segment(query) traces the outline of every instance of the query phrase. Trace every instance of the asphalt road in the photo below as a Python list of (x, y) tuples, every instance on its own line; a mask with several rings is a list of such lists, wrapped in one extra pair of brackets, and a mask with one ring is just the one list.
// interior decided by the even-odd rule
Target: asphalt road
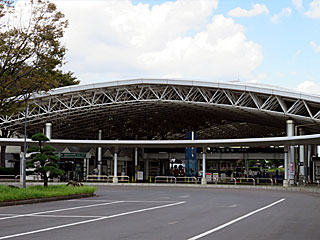
[(197, 188), (114, 186), (99, 186), (97, 192), (98, 196), (94, 198), (5, 207), (0, 207), (0, 239), (47, 240), (59, 239), (82, 240), (92, 239), (96, 240), (133, 239), (141, 240), (164, 239), (204, 239), (235, 240), (262, 239), (272, 239), (293, 240), (297, 239), (320, 240), (320, 194), (263, 190)]

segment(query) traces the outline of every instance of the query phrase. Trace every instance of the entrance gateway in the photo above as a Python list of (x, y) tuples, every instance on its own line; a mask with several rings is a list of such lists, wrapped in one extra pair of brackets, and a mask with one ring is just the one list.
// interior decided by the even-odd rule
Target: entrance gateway
[[(253, 150), (242, 154), (238, 161), (253, 158), (257, 160), (265, 159), (267, 153), (255, 152), (257, 148), (272, 146), (275, 155), (280, 148), (283, 152), (274, 158), (283, 158), (285, 184), (292, 184), (299, 179), (312, 180), (313, 167), (312, 156), (317, 156), (320, 110), (320, 97), (296, 92), (276, 87), (252, 84), (207, 82), (180, 80), (146, 79), (135, 79), (123, 81), (115, 81), (97, 84), (56, 89), (47, 93), (35, 95), (30, 99), (27, 120), (27, 131), (28, 137), (37, 132), (42, 132), (45, 123), (50, 123), (51, 130), (46, 129), (51, 138), (51, 144), (59, 147), (61, 152), (66, 147), (79, 148), (71, 151), (86, 153), (94, 147), (96, 156), (90, 156), (89, 167), (98, 168), (98, 175), (107, 174), (121, 174), (124, 168), (126, 174), (132, 173), (132, 178), (137, 178), (136, 172), (143, 171), (145, 180), (150, 173), (163, 174), (169, 169), (170, 161), (174, 159), (185, 161), (185, 156), (179, 157), (186, 147), (197, 148), (197, 173), (201, 166), (205, 172), (223, 165), (232, 166), (238, 162), (231, 153), (221, 152), (221, 150), (211, 153), (209, 149), (218, 149), (222, 147), (249, 148)], [(0, 128), (23, 134), (24, 113), (0, 117)], [(187, 132), (196, 132), (198, 140), (184, 140)], [(109, 157), (103, 157), (105, 151), (110, 151)], [(1, 144), (10, 144), (1, 138)], [(174, 152), (166, 149), (181, 149)], [(78, 151), (81, 147), (85, 151)]]

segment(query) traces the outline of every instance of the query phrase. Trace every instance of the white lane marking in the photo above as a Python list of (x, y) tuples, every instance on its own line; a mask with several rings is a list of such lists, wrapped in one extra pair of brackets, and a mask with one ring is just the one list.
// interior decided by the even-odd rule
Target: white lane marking
[(19, 214), (0, 214), (0, 216), (12, 216), (17, 215)]
[(174, 221), (176, 222), (171, 222), (167, 224), (171, 225), (176, 224), (178, 222)]
[(113, 204), (122, 203), (125, 201), (118, 201), (114, 202), (102, 203), (97, 204), (81, 206), (68, 208), (52, 210), (40, 212), (25, 214), (23, 214), (12, 216), (0, 218), (0, 220), (4, 220), (9, 219), (22, 217), (38, 215), (48, 213), (58, 212), (72, 210), (86, 208), (94, 207), (99, 206), (108, 205)]
[(185, 202), (184, 200), (183, 202), (179, 202), (170, 204), (164, 205), (148, 208), (137, 210), (131, 211), (113, 215), (101, 217), (101, 218), (92, 219), (78, 222), (62, 225), (37, 230), (26, 232), (0, 237), (0, 240), (23, 236), (28, 235), (34, 234), (47, 231), (74, 226), (103, 220), (113, 218), (142, 212), (169, 207), (177, 205), (184, 204)]
[(264, 207), (258, 209), (242, 216), (231, 221), (221, 225), (217, 227), (205, 232), (190, 238), (187, 240), (194, 240), (199, 239), (213, 233), (222, 229), (226, 227), (251, 216), (257, 213), (273, 206), (286, 200), (283, 198)]
[[(135, 203), (174, 203), (178, 201), (172, 201), (174, 200), (170, 201), (168, 200), (164, 201), (160, 200), (127, 200), (129, 201), (124, 201), (122, 202)], [(116, 200), (85, 200), (77, 199), (74, 199), (70, 200), (67, 201), (79, 201), (88, 202), (86, 201), (91, 202), (101, 202), (114, 201)]]
[(105, 216), (96, 216), (86, 215), (88, 216), (82, 215), (32, 215), (28, 216), (25, 217), (41, 217), (62, 218), (100, 218)]
[(229, 208), (233, 208), (238, 206), (239, 205), (236, 204), (228, 206)]
[(185, 195), (181, 196), (178, 197), (182, 198), (187, 198), (191, 196), (188, 195)]

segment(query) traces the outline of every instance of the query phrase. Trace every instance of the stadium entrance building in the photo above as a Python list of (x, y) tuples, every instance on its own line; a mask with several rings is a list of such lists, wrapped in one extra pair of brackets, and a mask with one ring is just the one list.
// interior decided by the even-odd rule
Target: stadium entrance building
[[(317, 145), (319, 144), (320, 116), (320, 97), (275, 87), (255, 84), (205, 82), (199, 81), (156, 79), (135, 79), (60, 88), (46, 93), (33, 95), (28, 101), (27, 119), (24, 111), (12, 116), (0, 116), (0, 129), (15, 132), (18, 137), (24, 134), (24, 121), (27, 120), (27, 136), (44, 131), (51, 140), (51, 144), (56, 146), (60, 154), (60, 165), (69, 174), (65, 177), (81, 179), (94, 174), (101, 176), (119, 176), (123, 175), (136, 178), (147, 180), (152, 176), (157, 176), (174, 174), (175, 167), (182, 169), (185, 176), (202, 176), (205, 184), (204, 173), (211, 172), (219, 174), (246, 174), (262, 174), (261, 166), (269, 161), (278, 162), (277, 167), (284, 167), (283, 179), (285, 184), (292, 184), (300, 180), (310, 182), (315, 181), (318, 175)], [(1, 139), (1, 145), (22, 145), (22, 139)]]

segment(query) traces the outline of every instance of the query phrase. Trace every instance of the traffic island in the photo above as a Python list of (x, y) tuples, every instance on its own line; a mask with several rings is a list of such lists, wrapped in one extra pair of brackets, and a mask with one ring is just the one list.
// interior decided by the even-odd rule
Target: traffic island
[(6, 206), (26, 204), (43, 202), (73, 199), (91, 197), (95, 196), (94, 192), (95, 192), (96, 188), (92, 186), (83, 186), (79, 187), (59, 185), (51, 186), (47, 187), (37, 186), (32, 186), (25, 188), (21, 188), (13, 186), (8, 186), (0, 185), (0, 206)]

